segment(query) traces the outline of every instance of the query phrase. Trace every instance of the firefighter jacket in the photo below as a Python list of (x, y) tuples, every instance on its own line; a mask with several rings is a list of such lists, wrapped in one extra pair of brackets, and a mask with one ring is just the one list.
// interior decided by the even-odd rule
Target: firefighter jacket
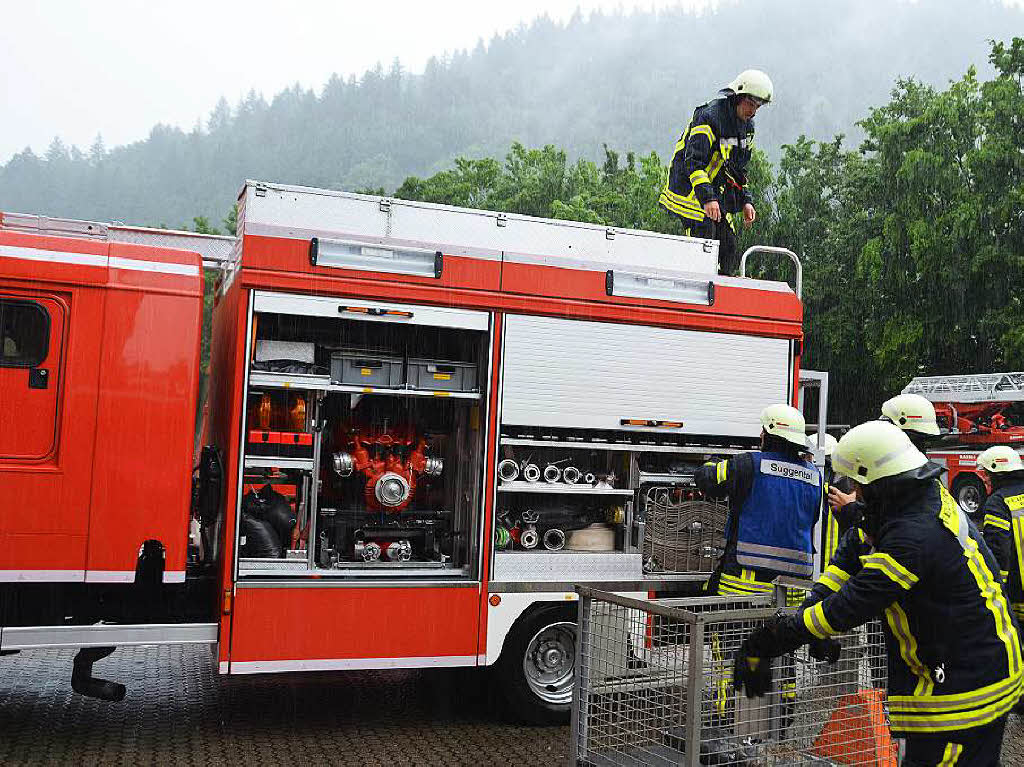
[(803, 642), (835, 636), (882, 615), (888, 658), (888, 701), (892, 731), (900, 736), (957, 730), (989, 724), (1009, 712), (1021, 693), (1022, 677), (1021, 649), (1013, 618), (998, 583), (996, 561), (980, 533), (934, 476), (940, 468), (931, 464), (932, 474), (897, 485), (896, 502), (888, 506), (873, 540), (860, 529), (852, 529), (842, 538), (835, 555), (794, 618), (794, 629), (803, 633)]
[(858, 523), (862, 505), (858, 500), (847, 504), (837, 511), (832, 510), (827, 501), (827, 497), (830, 487), (834, 487), (845, 493), (853, 493), (853, 483), (851, 479), (835, 473), (829, 461), (827, 460), (824, 471), (825, 482), (823, 490), (824, 496), (822, 510), (821, 551), (821, 558), (823, 563), (829, 562), (834, 555), (839, 541), (846, 532)]
[(983, 536), (997, 560), (1007, 597), (1018, 621), (1024, 620), (1024, 582), (1021, 577), (1024, 572), (1024, 477), (1001, 484), (987, 499), (982, 510), (983, 516)]
[(668, 178), (659, 199), (659, 204), (669, 211), (698, 223), (705, 219), (703, 205), (710, 201), (719, 201), (725, 213), (736, 213), (753, 200), (746, 185), (746, 169), (749, 162), (754, 132), (754, 120), (743, 122), (736, 116), (735, 107), (728, 97), (722, 97), (696, 108), (689, 124), (676, 144)]
[(701, 492), (712, 498), (729, 498), (725, 550), (713, 578), (716, 593), (751, 594), (772, 593), (771, 581), (779, 575), (808, 578), (813, 570), (814, 547), (812, 541), (813, 529), (821, 508), (823, 488), (821, 473), (812, 463), (781, 452), (753, 451), (702, 466), (695, 474), (695, 481)]

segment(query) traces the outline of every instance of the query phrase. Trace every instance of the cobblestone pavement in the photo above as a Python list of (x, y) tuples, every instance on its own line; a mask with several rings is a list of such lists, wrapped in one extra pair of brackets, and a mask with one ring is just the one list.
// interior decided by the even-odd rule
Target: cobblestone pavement
[[(526, 727), (507, 723), (488, 692), (489, 675), (472, 670), (383, 671), (231, 678), (218, 677), (208, 648), (125, 648), (95, 665), (96, 675), (125, 683), (130, 688), (127, 700), (114, 705), (77, 696), (69, 688), (73, 651), (34, 651), (0, 659), (0, 765), (56, 764), (95, 765), (271, 765), (275, 764), (456, 765), (524, 764), (536, 766), (565, 763), (569, 742), (568, 727)], [(1024, 719), (1011, 714), (1003, 754), (1004, 766), (1024, 765)]]

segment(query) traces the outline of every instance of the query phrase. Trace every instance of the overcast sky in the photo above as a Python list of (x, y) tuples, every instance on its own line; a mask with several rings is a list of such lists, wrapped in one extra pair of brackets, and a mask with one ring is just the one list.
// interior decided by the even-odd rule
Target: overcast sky
[(468, 47), (545, 13), (556, 20), (567, 20), (578, 6), (583, 12), (621, 8), (707, 7), (709, 0), (515, 0), (509, 3), (492, 0), (390, 0), (374, 2), (346, 0), (275, 0), (179, 0), (175, 2), (104, 0), (4, 2), (0, 19), (0, 102), (5, 108), (0, 124), (0, 164), (28, 146), (41, 155), (55, 136), (86, 151), (99, 133), (108, 147), (145, 138), (155, 123), (168, 123), (187, 130), (206, 117), (222, 95), (233, 105), (252, 88), (267, 98), (295, 82), (319, 91), (333, 72), (359, 75), (380, 61), (387, 67), (396, 56), (412, 72), (420, 72), (429, 56)]

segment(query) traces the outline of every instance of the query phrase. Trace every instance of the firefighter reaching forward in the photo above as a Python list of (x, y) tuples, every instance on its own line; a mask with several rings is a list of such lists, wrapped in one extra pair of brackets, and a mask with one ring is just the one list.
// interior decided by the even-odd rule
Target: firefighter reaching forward
[(987, 767), (998, 764), (1006, 717), (1022, 693), (1022, 659), (1017, 631), (998, 579), (998, 564), (979, 532), (936, 479), (942, 468), (928, 461), (898, 426), (875, 420), (855, 427), (840, 440), (832, 456), (835, 470), (855, 480), (866, 503), (860, 526), (845, 534), (832, 561), (796, 613), (777, 615), (747, 637), (736, 656), (734, 678), (737, 689), (745, 689), (748, 697), (764, 694), (771, 686), (771, 658), (789, 653), (804, 644), (825, 642), (877, 616), (883, 616), (889, 669), (888, 703), (892, 732), (907, 742), (904, 766), (949, 765)]
[(769, 77), (759, 70), (746, 70), (719, 93), (719, 97), (696, 108), (689, 123), (676, 144), (668, 178), (658, 202), (661, 206), (682, 219), (687, 235), (718, 240), (720, 271), (724, 274), (735, 274), (739, 265), (734, 232), (729, 215), (741, 213), (746, 227), (757, 219), (746, 177), (754, 133), (754, 115), (761, 106), (771, 102), (774, 88)]

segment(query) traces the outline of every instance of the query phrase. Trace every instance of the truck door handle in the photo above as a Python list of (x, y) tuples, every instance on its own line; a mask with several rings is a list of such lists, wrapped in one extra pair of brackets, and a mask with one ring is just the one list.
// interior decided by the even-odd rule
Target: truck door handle
[(30, 389), (39, 389), (44, 390), (48, 388), (49, 376), (49, 370), (41, 368), (31, 368), (29, 371), (29, 380), (28, 384)]

